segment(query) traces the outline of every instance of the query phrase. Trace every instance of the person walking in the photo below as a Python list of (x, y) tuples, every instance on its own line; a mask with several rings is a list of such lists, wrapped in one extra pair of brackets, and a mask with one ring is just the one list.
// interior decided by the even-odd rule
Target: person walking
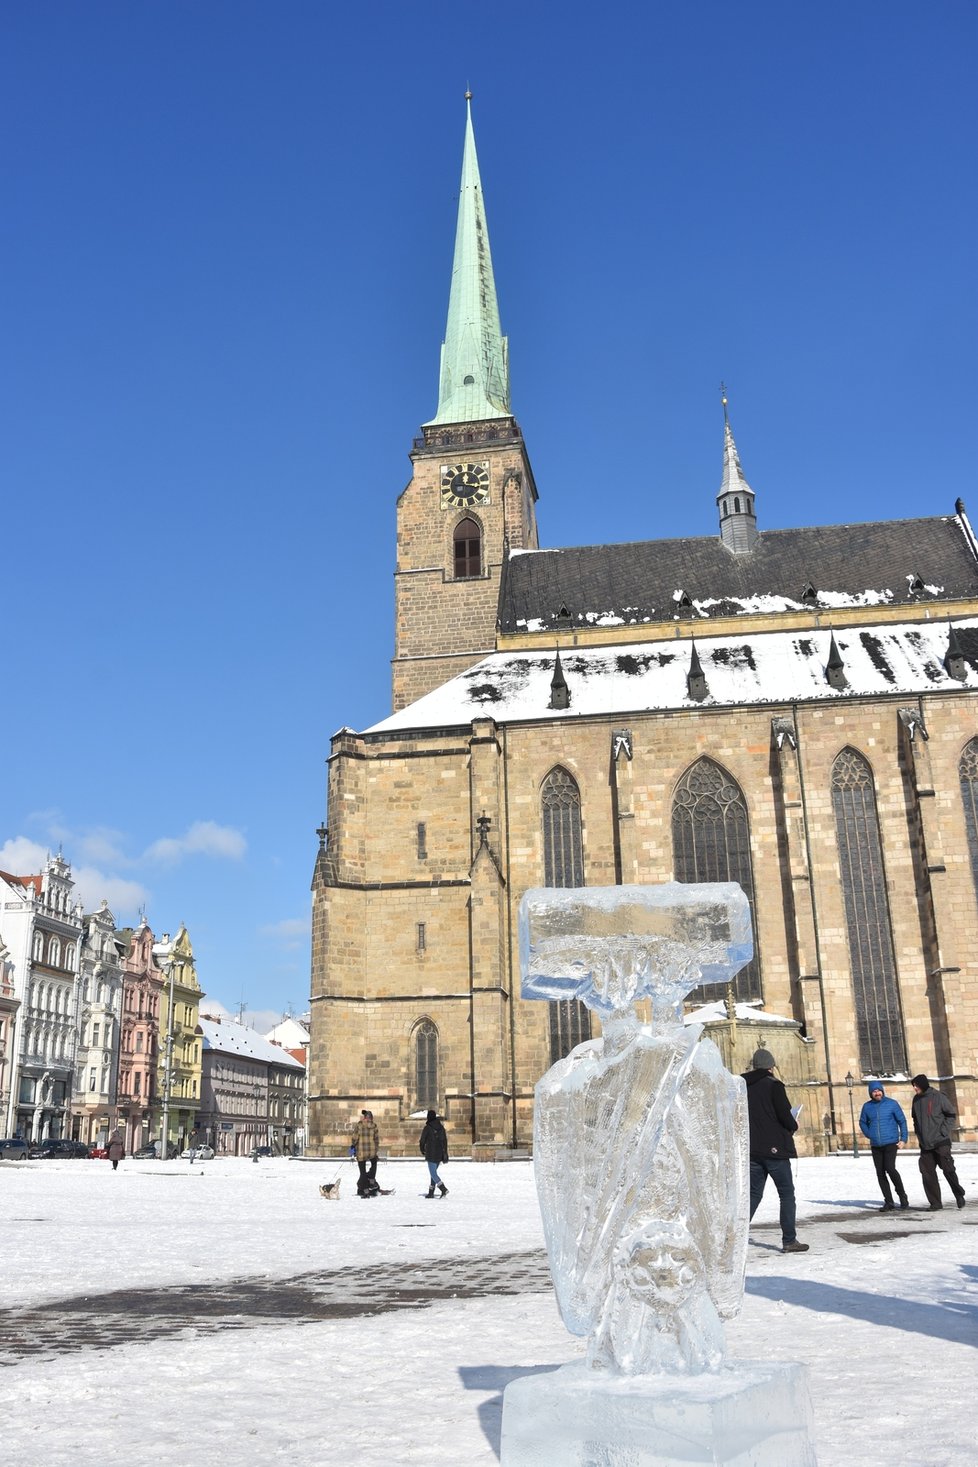
[(427, 1163), (431, 1185), (425, 1197), (434, 1198), (436, 1186), (443, 1198), (449, 1191), (439, 1177), (438, 1170), (439, 1165), (448, 1162), (448, 1152), (447, 1135), (443, 1124), (434, 1109), (428, 1109), (426, 1122), (419, 1139), (419, 1148)]
[(357, 1189), (357, 1194), (362, 1198), (372, 1197), (380, 1191), (379, 1185), (376, 1181), (376, 1171), (379, 1152), (379, 1139), (378, 1130), (371, 1111), (363, 1109), (353, 1131), (352, 1144), (359, 1169)]
[(965, 1207), (965, 1193), (958, 1177), (951, 1153), (951, 1121), (957, 1117), (946, 1096), (931, 1087), (927, 1077), (922, 1073), (912, 1079), (915, 1096), (911, 1106), (913, 1126), (920, 1148), (919, 1167), (930, 1211), (942, 1210), (941, 1189), (937, 1174), (939, 1168), (954, 1195), (958, 1209)]
[(752, 1069), (743, 1075), (747, 1090), (750, 1160), (750, 1218), (754, 1216), (770, 1176), (779, 1194), (783, 1253), (807, 1252), (810, 1245), (798, 1241), (796, 1233), (796, 1202), (790, 1161), (797, 1156), (793, 1136), (799, 1127), (790, 1107), (784, 1085), (772, 1075), (776, 1065), (775, 1057), (766, 1049), (757, 1049), (752, 1058)]
[(870, 1142), (872, 1156), (884, 1202), (881, 1212), (893, 1211), (895, 1206), (890, 1186), (891, 1180), (898, 1197), (901, 1210), (908, 1210), (909, 1203), (901, 1177), (896, 1167), (896, 1153), (908, 1141), (908, 1129), (905, 1115), (898, 1102), (886, 1096), (882, 1082), (872, 1079), (868, 1084), (869, 1100), (863, 1104), (859, 1120), (860, 1131)]
[(107, 1154), (112, 1166), (112, 1170), (116, 1172), (120, 1160), (125, 1157), (125, 1146), (123, 1133), (121, 1129), (116, 1127), (108, 1138), (107, 1147)]

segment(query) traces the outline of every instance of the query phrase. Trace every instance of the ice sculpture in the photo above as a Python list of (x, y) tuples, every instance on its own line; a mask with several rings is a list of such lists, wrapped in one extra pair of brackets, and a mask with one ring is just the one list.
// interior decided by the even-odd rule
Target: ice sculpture
[[(522, 901), (519, 924), (524, 997), (577, 998), (603, 1017), (603, 1037), (580, 1046), (552, 1067), (536, 1087), (534, 1150), (535, 1169), (550, 1263), (562, 1318), (571, 1332), (588, 1335), (588, 1363), (632, 1375), (661, 1370), (694, 1372), (717, 1367), (724, 1354), (722, 1319), (736, 1313), (742, 1297), (748, 1225), (746, 1107), (742, 1082), (727, 1071), (714, 1044), (701, 1040), (702, 1028), (681, 1024), (682, 999), (700, 982), (728, 982), (752, 955), (751, 917), (745, 893), (737, 885), (666, 885), (529, 891)], [(640, 1025), (633, 1001), (651, 998), (652, 1025)]]
[[(543, 1076), (535, 1091), (534, 1164), (549, 1260), (561, 1315), (569, 1330), (588, 1339), (586, 1361), (510, 1383), (504, 1395), (502, 1467), (605, 1467), (668, 1463), (750, 1463), (752, 1467), (807, 1467), (815, 1462), (809, 1439), (810, 1409), (803, 1370), (795, 1365), (725, 1365), (723, 1320), (738, 1312), (743, 1294), (749, 1211), (747, 1117), (743, 1081), (729, 1073), (700, 1025), (682, 1025), (682, 999), (700, 982), (728, 982), (753, 955), (751, 919), (746, 895), (735, 883), (528, 890), (520, 906), (519, 929), (523, 997), (580, 1000), (601, 1017), (602, 1036), (580, 1045)], [(633, 1003), (651, 1000), (652, 1024), (641, 1025)]]

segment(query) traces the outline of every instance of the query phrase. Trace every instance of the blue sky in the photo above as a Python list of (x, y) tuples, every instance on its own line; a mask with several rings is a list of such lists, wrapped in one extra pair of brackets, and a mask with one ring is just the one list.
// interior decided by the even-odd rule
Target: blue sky
[(395, 500), (409, 477), (410, 440), (436, 407), (439, 350), (447, 304), (467, 84), (471, 91), (503, 327), (509, 336), (513, 400), (535, 468), (541, 541), (548, 546), (714, 533), (722, 435), (718, 382), (727, 381), (733, 425), (762, 528), (947, 513), (973, 490), (976, 381), (975, 166), (978, 11), (972, 1), (780, 3), (397, 3), (49, 0), (0, 10), (0, 114), (3, 120), (0, 393), (4, 602), (0, 867), (25, 872), (61, 841), (89, 904), (106, 895), (120, 923), (144, 910), (158, 934), (187, 923), (211, 1006), (246, 1004), (258, 1023), (307, 1004), (309, 891), (331, 733), (368, 725), (390, 711)]

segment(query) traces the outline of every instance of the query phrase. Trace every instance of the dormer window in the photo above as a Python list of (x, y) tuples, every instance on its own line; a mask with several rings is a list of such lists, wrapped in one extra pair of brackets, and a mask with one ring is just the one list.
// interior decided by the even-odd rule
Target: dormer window
[(909, 594), (915, 596), (921, 594), (924, 589), (924, 583), (919, 575), (914, 574), (910, 577), (908, 586)]
[(817, 600), (817, 592), (812, 583), (808, 581), (803, 588), (801, 595), (801, 601), (807, 604), (814, 604)]

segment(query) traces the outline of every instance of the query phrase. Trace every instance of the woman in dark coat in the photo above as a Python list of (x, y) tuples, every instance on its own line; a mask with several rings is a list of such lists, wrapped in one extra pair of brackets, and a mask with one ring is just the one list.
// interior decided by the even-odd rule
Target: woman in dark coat
[(427, 1198), (434, 1198), (436, 1186), (442, 1198), (447, 1195), (448, 1189), (440, 1179), (438, 1172), (439, 1165), (448, 1161), (448, 1152), (447, 1137), (444, 1126), (433, 1109), (428, 1109), (426, 1123), (420, 1137), (419, 1148), (427, 1163), (430, 1177), (430, 1185)]
[(117, 1169), (119, 1161), (125, 1157), (124, 1135), (120, 1129), (116, 1128), (108, 1138), (107, 1154), (112, 1164), (113, 1172)]

